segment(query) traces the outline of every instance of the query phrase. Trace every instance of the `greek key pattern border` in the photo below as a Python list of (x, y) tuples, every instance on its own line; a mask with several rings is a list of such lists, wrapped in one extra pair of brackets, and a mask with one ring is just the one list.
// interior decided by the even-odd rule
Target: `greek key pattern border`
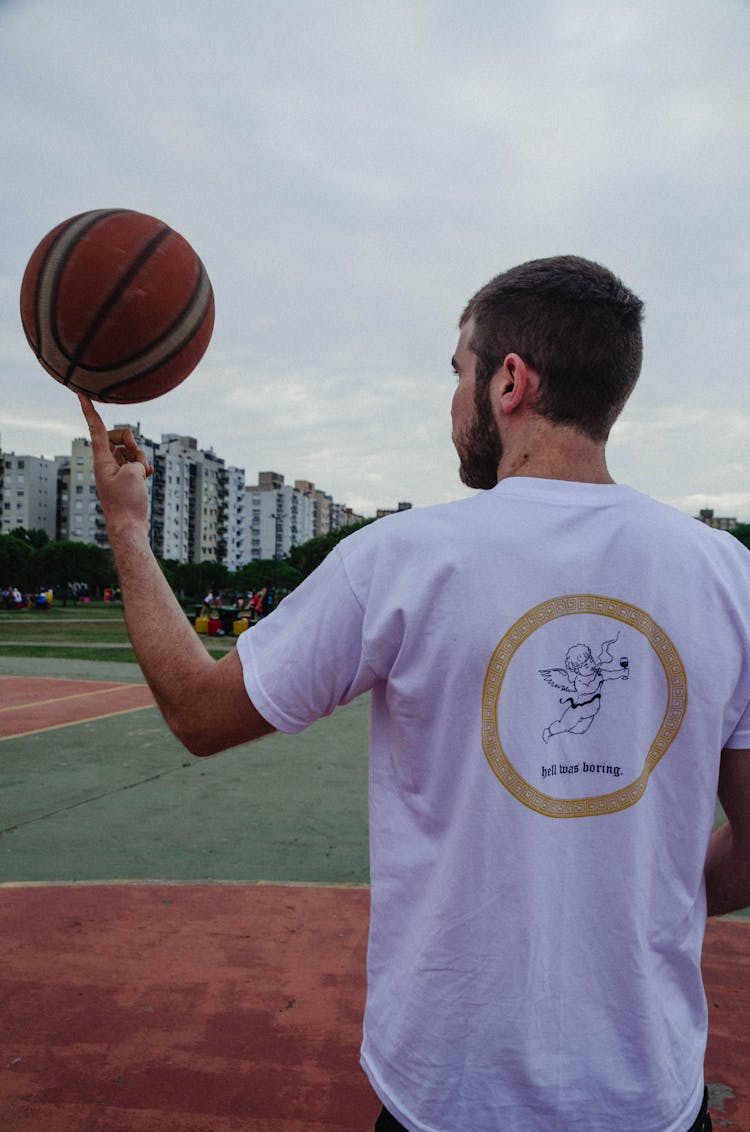
[[(541, 814), (555, 818), (596, 816), (621, 811), (638, 802), (645, 792), (649, 776), (678, 734), (687, 708), (687, 677), (680, 657), (671, 639), (646, 612), (623, 601), (599, 595), (579, 594), (550, 599), (534, 607), (517, 620), (505, 634), (494, 651), (486, 672), (482, 700), (482, 746), (489, 765), (500, 782), (521, 803)], [(619, 621), (639, 631), (648, 641), (662, 665), (667, 685), (667, 703), (661, 723), (645, 758), (642, 772), (635, 780), (619, 790), (604, 794), (571, 799), (558, 799), (539, 791), (521, 776), (505, 754), (497, 727), (497, 708), (503, 681), (515, 652), (538, 629), (561, 617), (583, 614), (602, 616)]]

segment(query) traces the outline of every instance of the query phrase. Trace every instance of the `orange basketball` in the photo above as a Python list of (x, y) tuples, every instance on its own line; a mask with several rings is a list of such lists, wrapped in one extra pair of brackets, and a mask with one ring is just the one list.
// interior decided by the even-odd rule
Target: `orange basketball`
[(114, 209), (85, 212), (61, 223), (43, 238), (29, 260), (21, 285), (21, 317), (27, 340), (44, 369), (62, 384), (102, 402), (129, 403), (146, 401), (164, 394), (182, 382), (198, 364), (210, 341), (214, 320), (213, 290), (204, 266), (188, 242), (163, 221), (135, 211)]

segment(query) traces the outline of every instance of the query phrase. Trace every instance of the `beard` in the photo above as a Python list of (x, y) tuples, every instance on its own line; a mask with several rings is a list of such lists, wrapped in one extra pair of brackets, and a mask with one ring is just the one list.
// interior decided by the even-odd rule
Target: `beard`
[(469, 425), (460, 436), (454, 437), (454, 444), (460, 460), (459, 473), (461, 481), (468, 487), (483, 490), (494, 488), (498, 481), (498, 468), (503, 452), (503, 446), (492, 410), (489, 395), (489, 383), (482, 382), (475, 387), (474, 416)]

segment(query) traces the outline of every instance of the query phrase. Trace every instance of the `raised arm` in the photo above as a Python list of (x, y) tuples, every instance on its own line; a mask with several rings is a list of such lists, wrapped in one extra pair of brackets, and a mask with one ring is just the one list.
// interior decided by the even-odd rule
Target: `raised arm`
[(750, 751), (725, 749), (722, 753), (718, 789), (719, 798), (728, 820), (714, 831), (709, 844), (705, 872), (709, 915), (721, 915), (750, 906)]
[(169, 586), (151, 550), (148, 535), (148, 501), (146, 481), (152, 470), (128, 429), (109, 432), (89, 399), (79, 396), (91, 437), (96, 483), (120, 583), (129, 635), (144, 675), (171, 730), (193, 754), (203, 756), (265, 735), (274, 729), (254, 708), (244, 686), (240, 662), (235, 650), (217, 662), (212, 659), (193, 630)]

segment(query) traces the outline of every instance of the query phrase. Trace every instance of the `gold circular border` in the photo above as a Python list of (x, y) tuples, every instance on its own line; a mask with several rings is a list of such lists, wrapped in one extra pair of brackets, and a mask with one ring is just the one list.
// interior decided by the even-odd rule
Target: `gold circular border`
[[(687, 677), (678, 653), (672, 641), (646, 612), (625, 602), (598, 595), (581, 594), (556, 598), (540, 603), (517, 620), (504, 636), (494, 651), (486, 672), (482, 700), (482, 746), (493, 773), (518, 801), (542, 815), (557, 818), (574, 818), (614, 813), (627, 808), (638, 802), (645, 792), (651, 772), (666, 752), (678, 733), (687, 708)], [(588, 614), (609, 617), (638, 630), (648, 641), (656, 653), (664, 671), (668, 689), (667, 704), (660, 726), (647, 754), (642, 772), (636, 780), (620, 790), (606, 794), (573, 799), (557, 799), (536, 789), (520, 775), (505, 754), (500, 739), (497, 718), (498, 701), (503, 681), (516, 650), (540, 627), (559, 618), (578, 614)]]

